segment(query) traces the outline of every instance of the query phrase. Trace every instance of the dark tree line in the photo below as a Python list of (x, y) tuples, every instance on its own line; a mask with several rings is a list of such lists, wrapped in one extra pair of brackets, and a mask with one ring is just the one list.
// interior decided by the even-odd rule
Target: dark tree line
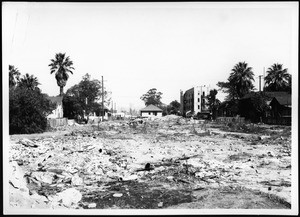
[(10, 65), (9, 68), (9, 134), (22, 134), (39, 133), (44, 132), (47, 128), (47, 115), (52, 113), (55, 106), (49, 99), (48, 101), (47, 95), (42, 93), (38, 87), (39, 83), (37, 78), (32, 75), (26, 74), (22, 77), (18, 69)]

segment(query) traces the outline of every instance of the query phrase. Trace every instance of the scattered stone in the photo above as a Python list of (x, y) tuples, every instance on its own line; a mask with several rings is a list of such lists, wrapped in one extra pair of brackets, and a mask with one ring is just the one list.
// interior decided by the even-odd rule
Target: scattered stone
[(29, 195), (29, 191), (26, 184), (27, 182), (26, 178), (23, 176), (25, 175), (23, 171), (19, 165), (18, 165), (16, 161), (12, 161), (14, 162), (11, 162), (9, 166), (10, 166), (9, 171), (9, 182), (14, 188), (19, 189), (23, 192), (27, 192)]
[(37, 180), (44, 183), (51, 184), (52, 184), (54, 177), (54, 173), (46, 172), (33, 172), (31, 175), (31, 177), (33, 177)]
[(27, 147), (34, 147), (34, 148), (38, 147), (38, 145), (32, 141), (28, 139), (24, 138), (25, 139), (22, 139), (18, 142), (21, 144), (22, 144)]
[(73, 188), (70, 188), (66, 190), (57, 194), (57, 195), (54, 199), (54, 200), (60, 202), (60, 200), (62, 204), (68, 207), (75, 204), (75, 205), (82, 199), (82, 195), (77, 189)]
[(151, 166), (150, 162), (149, 164), (148, 162), (145, 166), (145, 170), (150, 170)]
[(76, 186), (79, 186), (83, 184), (83, 179), (81, 177), (80, 178), (78, 174), (76, 174), (72, 177), (71, 182), (72, 184)]
[(95, 208), (96, 207), (96, 203), (90, 203), (88, 206), (88, 208)]
[(174, 177), (173, 176), (169, 176), (165, 178), (168, 180), (171, 181), (175, 180), (174, 179)]
[(121, 193), (117, 193), (113, 194), (113, 197), (122, 197), (124, 195)]
[(159, 202), (158, 205), (158, 207), (161, 207), (159, 208), (163, 207), (163, 202)]
[(123, 181), (135, 180), (139, 178), (138, 177), (137, 175), (131, 175), (127, 177), (123, 177)]
[(22, 159), (18, 159), (17, 162), (18, 165), (21, 166), (25, 163), (24, 162)]
[(258, 136), (258, 139), (261, 140), (269, 139), (271, 137), (269, 136), (264, 135), (262, 136)]

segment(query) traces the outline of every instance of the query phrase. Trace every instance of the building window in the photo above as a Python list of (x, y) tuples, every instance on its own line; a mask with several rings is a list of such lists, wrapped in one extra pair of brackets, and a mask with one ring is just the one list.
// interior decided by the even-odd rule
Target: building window
[(151, 115), (151, 112), (148, 112), (149, 115)]
[(200, 105), (198, 105), (198, 109), (200, 109)]
[(157, 112), (153, 112), (154, 115), (157, 116)]
[(200, 98), (198, 98), (198, 102), (200, 102)]
[(203, 96), (205, 96), (205, 92), (203, 90)]

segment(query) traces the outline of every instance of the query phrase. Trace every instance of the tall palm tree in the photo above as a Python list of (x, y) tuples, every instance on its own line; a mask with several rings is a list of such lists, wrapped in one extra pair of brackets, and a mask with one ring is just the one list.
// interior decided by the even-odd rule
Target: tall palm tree
[(230, 86), (230, 93), (232, 96), (232, 98), (236, 98), (239, 99), (251, 91), (254, 87), (252, 81), (254, 81), (254, 74), (251, 67), (248, 67), (248, 64), (244, 62), (239, 62), (239, 63), (235, 65), (228, 79)]
[(20, 78), (19, 85), (20, 87), (24, 87), (31, 90), (35, 90), (39, 87), (37, 87), (40, 83), (38, 81), (37, 77), (32, 76), (34, 75), (30, 75), (27, 73), (22, 77), (24, 78)]
[(18, 80), (19, 80), (20, 74), (19, 70), (12, 65), (9, 65), (9, 87), (11, 87), (15, 86)]
[(72, 67), (73, 63), (70, 59), (68, 55), (68, 57), (66, 57), (65, 53), (58, 53), (55, 55), (55, 59), (51, 59), (51, 64), (48, 65), (51, 67), (51, 74), (55, 72), (55, 77), (57, 81), (57, 84), (60, 88), (60, 96), (64, 95), (63, 94), (63, 89), (69, 77), (68, 72), (72, 74), (74, 73), (71, 71), (75, 69)]
[(282, 64), (280, 64), (276, 63), (278, 64), (273, 64), (269, 69), (268, 67), (267, 73), (268, 73), (266, 77), (265, 78), (265, 82), (267, 86), (266, 85), (266, 90), (275, 91), (283, 91), (287, 89), (290, 85), (291, 75), (287, 73), (287, 68), (283, 69)]

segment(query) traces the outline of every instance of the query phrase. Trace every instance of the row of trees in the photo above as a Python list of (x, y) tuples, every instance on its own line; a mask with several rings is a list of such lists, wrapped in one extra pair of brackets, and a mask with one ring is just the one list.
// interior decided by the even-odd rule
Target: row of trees
[[(68, 89), (66, 93), (63, 98), (64, 116), (69, 118), (78, 120), (83, 118), (86, 114), (88, 119), (90, 113), (94, 113), (95, 112), (97, 116), (102, 114), (102, 105), (99, 101), (102, 95), (102, 86), (100, 81), (96, 79), (91, 79), (91, 76), (89, 74), (85, 74), (82, 78), (82, 80), (77, 84)], [(107, 91), (104, 91), (104, 103), (108, 103), (109, 99), (107, 99)]]
[(100, 81), (96, 79), (91, 79), (91, 76), (89, 74), (85, 74), (80, 82), (67, 90), (66, 94), (64, 94), (63, 90), (69, 77), (69, 73), (73, 74), (74, 66), (73, 68), (73, 63), (70, 59), (70, 57), (65, 55), (65, 53), (57, 53), (54, 59), (51, 59), (50, 68), (50, 74), (55, 73), (55, 77), (58, 85), (60, 89), (60, 96), (63, 96), (64, 117), (78, 120), (83, 118), (86, 114), (88, 120), (88, 118), (90, 113), (96, 113), (96, 115), (100, 115), (100, 113), (104, 111), (102, 109), (102, 105), (98, 102), (103, 95), (104, 97), (104, 102), (109, 104), (108, 94), (106, 90), (102, 95), (102, 86)]
[[(15, 66), (9, 65), (9, 116), (10, 134), (21, 133), (33, 133), (46, 131), (47, 125), (47, 116), (52, 113), (56, 106), (49, 99), (48, 95), (41, 93), (41, 91), (38, 87), (39, 83), (37, 78), (32, 75), (26, 74), (22, 77), (20, 72)], [(109, 101), (106, 90), (102, 95), (101, 88), (102, 90), (101, 81), (92, 78), (89, 74), (84, 75), (81, 81), (67, 90), (65, 95), (63, 90), (69, 77), (69, 73), (72, 74), (74, 70), (73, 63), (65, 53), (55, 53), (55, 58), (50, 60), (50, 74), (55, 74), (55, 77), (60, 90), (59, 96), (63, 96), (63, 101), (64, 117), (77, 119), (81, 119), (85, 116), (95, 112), (98, 116), (102, 110), (102, 105), (98, 102), (101, 96), (104, 96), (105, 104)]]
[[(246, 62), (240, 62), (235, 65), (226, 82), (218, 82), (217, 86), (227, 94), (226, 101), (226, 105), (229, 109), (232, 114), (238, 114), (251, 120), (257, 122), (261, 120), (265, 113), (268, 109), (266, 102), (268, 99), (268, 95), (264, 92), (277, 92), (282, 91), (291, 93), (291, 76), (286, 68), (283, 68), (282, 64), (277, 63), (268, 68), (267, 75), (264, 80), (265, 82), (265, 86), (262, 92), (254, 92), (254, 74), (251, 67), (250, 68)], [(248, 96), (245, 98), (246, 94)]]
[[(27, 73), (22, 76), (18, 69), (14, 65), (9, 65), (9, 134), (18, 134), (39, 133), (44, 132), (47, 128), (47, 116), (52, 113), (56, 106), (55, 104), (50, 101), (48, 95), (41, 92), (39, 85), (38, 78)], [(72, 67), (73, 63), (65, 54), (59, 53), (56, 54), (54, 59), (51, 59), (50, 68), (50, 74), (55, 73), (55, 77), (60, 88), (60, 96), (63, 96), (63, 87), (65, 86), (68, 79), (68, 73), (73, 73), (74, 68)]]
[[(21, 74), (16, 67), (9, 65), (9, 111), (10, 133), (28, 133), (43, 132), (47, 126), (46, 116), (51, 113), (55, 107), (48, 99), (47, 95), (42, 93), (38, 86), (40, 85), (37, 78), (32, 75), (26, 74), (21, 77)], [(63, 90), (69, 77), (69, 73), (73, 74), (74, 67), (70, 58), (63, 53), (57, 53), (49, 65), (51, 74), (55, 73), (55, 77), (60, 90), (60, 96), (64, 96), (63, 103), (65, 117), (72, 118), (76, 118), (83, 117), (84, 114), (88, 114), (95, 111), (98, 116), (101, 110), (101, 105), (98, 101), (101, 95), (101, 81), (92, 79), (90, 75), (86, 74), (79, 83), (73, 86), (64, 94)], [(226, 100), (234, 102), (254, 90), (254, 74), (251, 67), (245, 62), (240, 62), (235, 65), (226, 82), (218, 82), (217, 86), (223, 91), (228, 93)], [(287, 69), (283, 69), (282, 64), (276, 64), (272, 65), (268, 70), (265, 79), (266, 91), (291, 91), (291, 75), (287, 73)], [(163, 109), (163, 114), (180, 114), (180, 103), (175, 100), (168, 105), (164, 105), (161, 101), (162, 93), (158, 92), (156, 88), (152, 88), (140, 98), (148, 105), (153, 104)], [(213, 89), (207, 97), (207, 103), (214, 116), (221, 102), (216, 98), (218, 91)], [(261, 103), (264, 100), (258, 95), (254, 104), (257, 105), (258, 110), (265, 110)], [(103, 95), (107, 95), (106, 91)]]
[(16, 134), (40, 133), (45, 131), (47, 127), (47, 115), (52, 113), (52, 112), (55, 107), (55, 105), (49, 100), (47, 95), (42, 93), (38, 86), (39, 84), (38, 79), (32, 75), (26, 74), (21, 77), (21, 74), (17, 68), (9, 64), (9, 134)]
[[(236, 113), (243, 113), (239, 111), (238, 104), (238, 100), (242, 99), (245, 95), (250, 93), (254, 91), (254, 74), (252, 68), (248, 66), (247, 62), (240, 62), (234, 66), (226, 82), (218, 82), (217, 85), (221, 90), (227, 93), (226, 100), (230, 106), (235, 107)], [(267, 71), (267, 75), (265, 78), (265, 84), (264, 91), (286, 91), (291, 92), (291, 75), (288, 73), (286, 68), (283, 68), (282, 64), (275, 63)], [(162, 93), (158, 92), (156, 88), (151, 88), (146, 94), (142, 95), (141, 100), (143, 100), (146, 106), (152, 104), (157, 106), (164, 110), (163, 114), (180, 114), (180, 103), (175, 100), (168, 105), (164, 105), (161, 101)], [(209, 94), (206, 98), (206, 104), (211, 112), (214, 118), (216, 117), (217, 111), (222, 103), (216, 98), (218, 92), (216, 89), (212, 89)], [(265, 103), (264, 95), (258, 94), (253, 94), (253, 105), (259, 113), (263, 113), (267, 107)], [(244, 112), (248, 109), (243, 108)]]
[[(254, 74), (251, 66), (250, 68), (246, 62), (240, 62), (235, 65), (231, 72), (229, 77), (226, 82), (218, 82), (217, 85), (222, 90), (228, 94), (226, 100), (231, 100), (240, 99), (247, 94), (254, 90), (254, 84), (253, 86), (254, 78)], [(291, 75), (287, 73), (287, 69), (284, 69), (282, 65), (277, 63), (272, 65), (267, 71), (267, 75), (265, 78), (265, 91), (291, 91)]]

